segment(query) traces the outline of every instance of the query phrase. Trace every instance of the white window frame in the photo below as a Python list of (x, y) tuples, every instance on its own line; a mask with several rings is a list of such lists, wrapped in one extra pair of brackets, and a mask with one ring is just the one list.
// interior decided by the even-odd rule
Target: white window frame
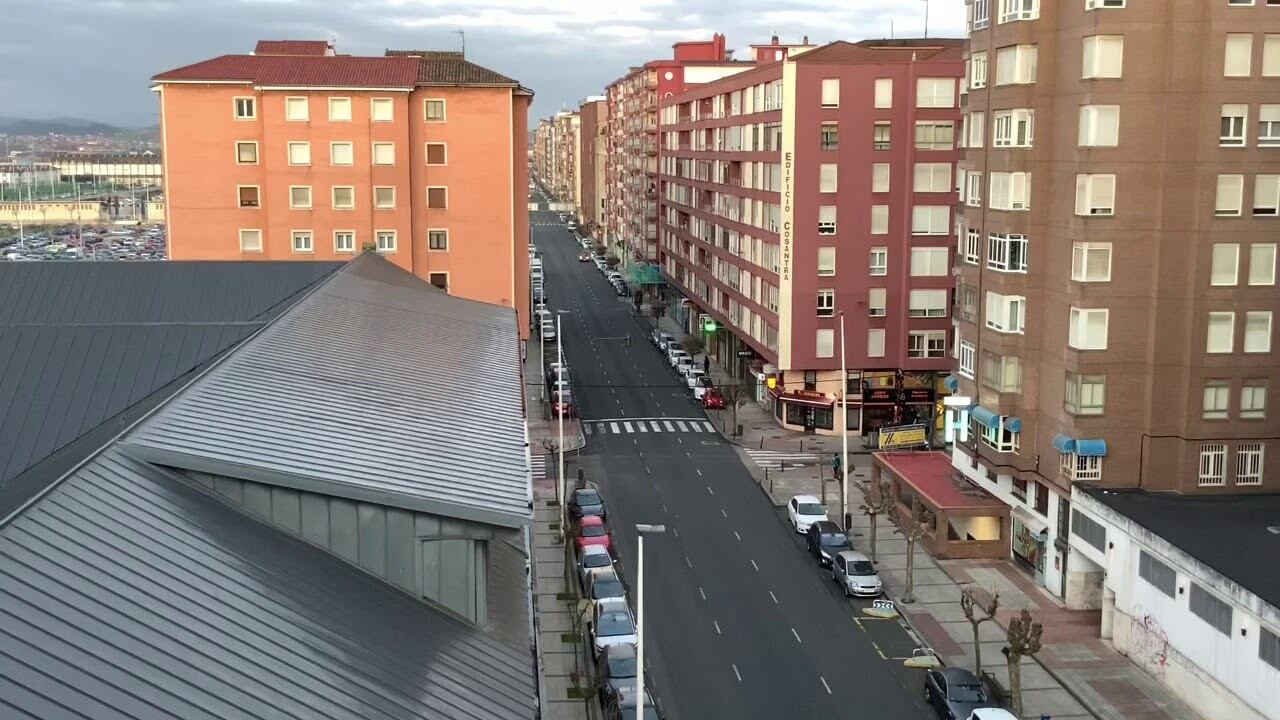
[(869, 275), (874, 276), (886, 276), (888, 272), (888, 248), (885, 246), (875, 246), (870, 248), (869, 257)]
[(838, 163), (819, 163), (818, 193), (834, 193), (838, 191)]
[[(1077, 350), (1106, 350), (1108, 346), (1109, 324), (1109, 309), (1103, 308), (1083, 308), (1071, 307), (1069, 311), (1069, 329), (1068, 346)], [(1102, 318), (1102, 327), (1101, 338), (1088, 338), (1091, 320), (1098, 317)]]
[(837, 206), (832, 205), (818, 207), (818, 235), (835, 235), (838, 227), (837, 218)]
[(1031, 172), (990, 172), (988, 205), (992, 209), (1007, 211), (1026, 211), (1030, 209), (1031, 189)]
[(912, 210), (912, 222), (911, 235), (948, 235), (951, 230), (951, 205), (913, 205)]
[(1060, 470), (1060, 477), (1070, 481), (1097, 481), (1101, 479), (1103, 458), (1099, 456), (1082, 456), (1072, 453), (1061, 453)]
[(908, 316), (914, 318), (944, 318), (948, 316), (948, 308), (947, 291), (943, 289), (922, 289), (918, 288), (909, 290), (908, 297)]
[(868, 315), (871, 317), (885, 317), (887, 314), (887, 292), (886, 288), (868, 288)]
[(946, 357), (946, 330), (914, 330), (908, 332), (907, 357), (911, 359), (934, 359)]
[(1239, 277), (1240, 247), (1238, 243), (1215, 243), (1211, 245), (1210, 258), (1210, 286), (1219, 287), (1237, 286)]
[(911, 277), (943, 277), (952, 275), (949, 254), (949, 248), (944, 246), (938, 247), (910, 247), (910, 258), (909, 273)]
[(816, 303), (816, 317), (833, 317), (835, 313), (835, 289), (818, 289)]
[[(305, 185), (291, 185), (289, 188), (289, 205), (290, 209), (312, 210), (314, 206), (314, 200), (312, 187)], [(305, 190), (306, 194), (306, 200), (305, 204), (295, 201), (295, 191)]]
[(1244, 419), (1265, 419), (1266, 415), (1267, 396), (1269, 389), (1268, 381), (1264, 379), (1245, 379), (1242, 383), (1240, 398), (1240, 407), (1239, 418)]
[[(915, 130), (914, 145), (916, 150), (935, 151), (948, 151), (954, 149), (956, 140), (956, 132), (954, 120), (927, 120), (915, 122)], [(952, 136), (945, 142), (937, 139), (939, 131), (945, 129)], [(928, 140), (922, 140), (922, 130), (928, 136)]]
[[(371, 122), (394, 122), (394, 98), (379, 97), (381, 98), (371, 98), (370, 103), (370, 118)], [(388, 109), (384, 117), (379, 117), (378, 107)]]
[(969, 60), (969, 87), (972, 89), (980, 89), (986, 87), (988, 70), (987, 53), (984, 51), (977, 51), (971, 53)]
[(1039, 17), (1040, 0), (999, 0), (999, 23), (1016, 22), (1020, 21), (1033, 20)]
[(871, 191), (874, 193), (882, 193), (890, 191), (891, 172), (891, 163), (873, 163), (872, 168), (872, 187)]
[(1252, 208), (1252, 214), (1256, 217), (1275, 217), (1280, 216), (1280, 175), (1274, 174), (1256, 174), (1254, 178), (1254, 198)]
[(987, 290), (984, 305), (984, 323), (986, 327), (1000, 333), (1013, 334), (1022, 334), (1025, 330), (1026, 306), (1026, 298), (1022, 296), (1006, 295)]
[(877, 78), (874, 83), (874, 93), (873, 104), (875, 109), (891, 109), (893, 97), (893, 78)]
[[(1090, 80), (1097, 79), (1120, 79), (1123, 75), (1124, 35), (1092, 35), (1082, 38), (1082, 79)], [(1112, 46), (1119, 46), (1119, 56), (1114, 68), (1108, 67), (1108, 49)]]
[(1085, 217), (1092, 217), (1113, 216), (1115, 212), (1116, 180), (1116, 174), (1076, 174), (1075, 215)]
[[(351, 97), (330, 97), (327, 99), (328, 119), (331, 122), (351, 122), (354, 115), (354, 104)], [(335, 108), (341, 108), (345, 104), (346, 110), (344, 118), (340, 112), (335, 117)]]
[(974, 170), (966, 171), (965, 178), (966, 183), (965, 192), (965, 204), (970, 207), (981, 207), (982, 203), (982, 173)]
[[(314, 241), (314, 233), (310, 230), (290, 230), (291, 252), (297, 254), (312, 254), (315, 252)], [(304, 241), (300, 247), (300, 239)]]
[(1085, 7), (1086, 11), (1100, 9), (1122, 9), (1126, 7), (1126, 0), (1085, 0)]
[[(236, 140), (234, 142), (235, 164), (240, 165), (258, 165), (260, 161), (260, 149), (258, 141)], [(242, 146), (252, 146), (254, 159), (253, 161), (242, 161), (240, 151)]]
[[(1272, 345), (1273, 325), (1273, 312), (1268, 310), (1261, 311), (1245, 311), (1243, 352), (1253, 354), (1270, 353)], [(1262, 326), (1260, 332), (1257, 326)]]
[(1026, 109), (999, 110), (993, 114), (993, 127), (992, 146), (1007, 148), (1030, 148), (1034, 146), (1034, 136), (1035, 114), (1034, 110)]
[(1208, 420), (1222, 420), (1229, 419), (1231, 386), (1230, 381), (1222, 379), (1210, 379), (1205, 382), (1202, 393), (1202, 399), (1201, 418)]
[[(329, 143), (330, 147), (330, 165), (334, 167), (349, 167), (354, 166), (355, 162), (354, 153), (354, 143), (347, 141), (333, 141)], [(339, 162), (335, 152), (341, 147), (346, 147), (350, 153), (350, 162)]]
[[(449, 229), (445, 228), (427, 228), (427, 246), (428, 252), (446, 252), (450, 250), (450, 245), (451, 239)], [(443, 233), (444, 239), (444, 247), (440, 248), (432, 247), (432, 233)]]
[(1262, 104), (1259, 108), (1258, 131), (1256, 142), (1258, 147), (1268, 147), (1275, 148), (1280, 147), (1280, 104)]
[(1226, 443), (1202, 443), (1200, 449), (1199, 460), (1198, 485), (1202, 487), (1209, 486), (1225, 486), (1226, 464)]
[[(356, 203), (356, 195), (354, 186), (346, 185), (339, 185), (337, 186), (331, 186), (331, 208), (335, 210), (354, 210)], [(337, 191), (344, 190), (349, 191), (351, 200), (350, 204), (342, 205), (338, 203)]]
[(830, 328), (818, 328), (815, 332), (815, 357), (820, 358), (831, 358), (835, 356), (835, 330)]
[(1260, 486), (1263, 481), (1263, 473), (1265, 446), (1262, 442), (1240, 443), (1236, 448), (1236, 456), (1234, 480), (1237, 486)]
[(1020, 432), (1011, 431), (1005, 427), (1008, 416), (1000, 416), (998, 422), (991, 426), (982, 426), (980, 434), (983, 443), (997, 452), (1004, 453), (1018, 453), (1020, 446)]
[(1082, 374), (1067, 372), (1065, 376), (1064, 400), (1063, 409), (1070, 414), (1079, 416), (1100, 415), (1105, 412), (1106, 388), (1106, 376), (1098, 374)]
[[(383, 166), (392, 166), (396, 165), (395, 147), (395, 143), (390, 141), (379, 141), (371, 143), (371, 164)], [(379, 159), (379, 148), (384, 149), (389, 148), (391, 156), (389, 162), (381, 162)]]
[[(346, 229), (337, 229), (333, 231), (334, 253), (355, 253), (356, 234), (354, 230)], [(350, 237), (350, 247), (344, 247), (339, 241), (339, 235), (346, 235)]]
[(1275, 286), (1276, 270), (1277, 243), (1252, 243), (1250, 247), (1248, 281), (1248, 286)]
[[(1206, 328), (1206, 354), (1226, 354), (1234, 351), (1234, 327), (1235, 313), (1230, 311), (1215, 311), (1209, 312)], [(1214, 344), (1213, 330), (1215, 321), (1225, 326), (1225, 343)]]
[(969, 15), (968, 22), (970, 31), (984, 29), (990, 25), (990, 0), (974, 0), (969, 6)]
[(1007, 273), (1026, 273), (1028, 268), (1028, 237), (1020, 234), (1012, 234), (990, 233), (988, 237), (987, 256), (986, 266), (990, 269)]
[(1036, 45), (1013, 45), (997, 48), (996, 53), (996, 76), (994, 80), (994, 86), (1000, 86), (1034, 84), (1036, 79), (1038, 60), (1038, 50)]
[(1252, 69), (1252, 53), (1253, 35), (1249, 33), (1227, 33), (1224, 42), (1224, 54), (1223, 77), (1250, 77)]
[(971, 148), (983, 148), (985, 140), (985, 112), (969, 112), (964, 117), (966, 129), (965, 137), (966, 147)]
[[(256, 109), (257, 107), (256, 97), (252, 96), (235, 96), (233, 99), (233, 119), (239, 121), (252, 121), (257, 119)], [(241, 114), (242, 101), (248, 101), (248, 108), (249, 112), (246, 114)]]
[[(398, 232), (393, 229), (381, 229), (374, 231), (375, 245), (375, 250), (379, 253), (383, 254), (396, 252), (398, 248)], [(389, 243), (383, 242), (389, 238)]]
[(981, 259), (981, 232), (976, 229), (968, 229), (963, 236), (964, 240), (963, 255), (964, 261), (972, 265), (977, 265)]
[(840, 107), (840, 94), (841, 84), (839, 78), (822, 78), (820, 85), (820, 106), (823, 108), (836, 108)]
[[(447, 122), (447, 104), (445, 98), (433, 98), (429, 97), (423, 99), (424, 122), (433, 123), (440, 123)], [(429, 109), (432, 103), (438, 103), (440, 104), (441, 113), (439, 118), (432, 118)]]
[(867, 353), (868, 357), (885, 357), (886, 349), (886, 330), (883, 328), (869, 328), (867, 332)]
[(913, 192), (920, 193), (941, 193), (950, 192), (952, 188), (952, 180), (951, 176), (952, 164), (948, 162), (918, 162), (913, 165)]
[[(312, 163), (311, 150), (311, 143), (308, 141), (290, 141), (286, 143), (287, 155), (287, 164), (291, 166), (310, 166)], [(294, 156), (295, 148), (305, 151), (306, 157), (305, 162), (294, 162)]]
[(976, 365), (976, 347), (970, 342), (965, 340), (961, 340), (958, 345), (958, 370), (959, 374), (969, 379), (973, 379), (975, 375)]
[(1248, 104), (1224, 104), (1221, 106), (1219, 143), (1219, 147), (1245, 147), (1247, 142)]
[(956, 108), (956, 79), (949, 77), (919, 77), (916, 83), (916, 108)]
[[(308, 122), (310, 118), (309, 115), (309, 98), (305, 96), (289, 96), (284, 98), (285, 122)], [(301, 112), (295, 112), (300, 106)]]
[[(397, 204), (396, 191), (396, 186), (374, 186), (372, 189), (372, 206), (374, 210), (394, 210)], [(380, 204), (378, 199), (379, 191), (388, 191), (389, 189), (391, 200), (390, 204)]]
[[(241, 253), (250, 252), (262, 253), (264, 248), (263, 230), (256, 228), (239, 228), (238, 233), (239, 245)], [(256, 238), (256, 243), (251, 243), (246, 247), (246, 237)]]
[[(1078, 143), (1078, 147), (1114, 147), (1118, 146), (1120, 123), (1120, 105), (1115, 105), (1080, 105)], [(1113, 116), (1115, 120), (1114, 133), (1102, 134), (1101, 120)]]
[[(448, 143), (444, 142), (432, 141), (424, 143), (424, 162), (427, 166), (434, 167), (448, 166)], [(431, 146), (440, 146), (444, 156), (443, 161), (438, 163), (433, 163), (429, 161), (430, 154), (429, 150)]]
[[(245, 209), (251, 209), (256, 210), (262, 207), (262, 193), (260, 185), (236, 185), (236, 203), (238, 208)], [(252, 204), (245, 204), (241, 192), (249, 187), (255, 189), (255, 202)]]

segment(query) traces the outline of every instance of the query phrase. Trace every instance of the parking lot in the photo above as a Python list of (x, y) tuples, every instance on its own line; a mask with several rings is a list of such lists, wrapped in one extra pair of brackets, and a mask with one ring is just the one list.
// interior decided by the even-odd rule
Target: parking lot
[(0, 261), (26, 262), (35, 261), (68, 261), (87, 260), (110, 261), (154, 261), (165, 260), (167, 255), (165, 226), (157, 225), (123, 227), (95, 225), (67, 225), (19, 232), (16, 228), (0, 228)]

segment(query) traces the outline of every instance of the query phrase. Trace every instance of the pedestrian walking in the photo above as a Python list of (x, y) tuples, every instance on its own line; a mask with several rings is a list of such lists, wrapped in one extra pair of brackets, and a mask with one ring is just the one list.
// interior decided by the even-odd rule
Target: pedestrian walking
[(709, 355), (704, 355), (704, 359), (703, 366), (704, 374), (709, 376), (710, 372), (710, 362)]

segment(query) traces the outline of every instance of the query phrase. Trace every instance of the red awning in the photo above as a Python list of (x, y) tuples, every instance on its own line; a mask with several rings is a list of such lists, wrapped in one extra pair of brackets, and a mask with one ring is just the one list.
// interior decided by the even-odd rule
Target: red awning
[(828, 409), (832, 408), (835, 400), (823, 393), (807, 391), (780, 392), (775, 389), (773, 393), (776, 398), (785, 402), (804, 406)]

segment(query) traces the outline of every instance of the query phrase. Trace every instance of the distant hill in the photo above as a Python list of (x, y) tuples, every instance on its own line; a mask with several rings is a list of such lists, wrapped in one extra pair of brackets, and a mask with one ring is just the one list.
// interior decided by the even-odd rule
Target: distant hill
[(19, 135), (66, 134), (74, 135), (81, 134), (114, 134), (126, 131), (124, 128), (94, 121), (72, 118), (29, 119), (0, 116), (0, 133)]

